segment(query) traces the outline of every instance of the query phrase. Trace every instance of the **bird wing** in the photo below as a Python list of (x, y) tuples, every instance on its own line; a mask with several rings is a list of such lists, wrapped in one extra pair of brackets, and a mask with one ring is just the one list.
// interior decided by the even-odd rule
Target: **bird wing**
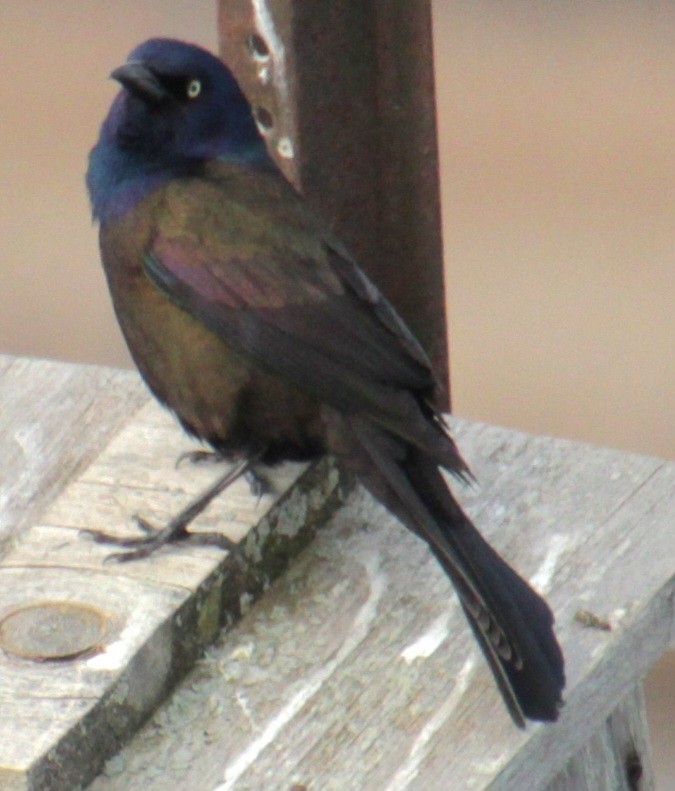
[(431, 403), (436, 382), (424, 351), (388, 302), (314, 216), (294, 190), (277, 176), (263, 175), (257, 180), (247, 173), (246, 189), (238, 189), (238, 179), (220, 174), (218, 178), (178, 179), (165, 187), (155, 213), (154, 234), (144, 260), (145, 275), (168, 299), (201, 321), (215, 333), (245, 353), (254, 363), (328, 404), (347, 413), (367, 413), (379, 424), (430, 452), (449, 469), (462, 476), (467, 470), (449, 437), (442, 430)]

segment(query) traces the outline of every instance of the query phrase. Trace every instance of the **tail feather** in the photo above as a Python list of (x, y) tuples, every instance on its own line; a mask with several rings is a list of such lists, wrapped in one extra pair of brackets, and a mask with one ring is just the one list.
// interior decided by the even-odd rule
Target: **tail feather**
[[(442, 527), (446, 540), (446, 546), (432, 545), (432, 550), (458, 590), (467, 618), (490, 665), (514, 721), (522, 725), (522, 717), (553, 722), (558, 717), (565, 680), (563, 655), (553, 631), (554, 617), (545, 601), (511, 568), (483, 538), (455, 501), (433, 461), (414, 450), (403, 465), (407, 476), (436, 523)], [(461, 590), (464, 576), (470, 577), (479, 595), (478, 600), (472, 600), (471, 592)], [(456, 568), (459, 564), (463, 573), (458, 574)]]
[(357, 473), (365, 487), (408, 527), (427, 542), (455, 587), (472, 630), (488, 662), (512, 719), (521, 728), (526, 718), (545, 721), (556, 721), (562, 702), (562, 692), (565, 682), (563, 656), (553, 630), (554, 618), (546, 602), (490, 547), (455, 501), (438, 468), (438, 462), (422, 450), (396, 438), (367, 421), (351, 417), (349, 434), (341, 427), (338, 454)]

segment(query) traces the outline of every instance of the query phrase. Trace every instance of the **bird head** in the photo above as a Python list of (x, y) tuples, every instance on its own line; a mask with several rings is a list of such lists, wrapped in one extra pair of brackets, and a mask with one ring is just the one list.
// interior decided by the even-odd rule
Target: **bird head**
[(230, 70), (216, 57), (198, 46), (171, 39), (153, 38), (136, 47), (130, 54), (125, 64), (113, 70), (111, 77), (120, 83), (121, 87), (102, 126), (99, 140), (90, 155), (87, 181), (95, 217), (100, 219), (126, 210), (162, 179), (191, 171), (207, 160), (224, 159), (245, 164), (259, 164), (269, 167), (272, 163), (254, 119), (251, 107)]
[(157, 160), (205, 159), (227, 156), (244, 160), (253, 159), (265, 153), (265, 146), (254, 120), (250, 105), (229, 69), (216, 57), (198, 46), (171, 39), (154, 38), (145, 42), (133, 50), (125, 64), (115, 69), (110, 75), (123, 86), (104, 125), (120, 147)]

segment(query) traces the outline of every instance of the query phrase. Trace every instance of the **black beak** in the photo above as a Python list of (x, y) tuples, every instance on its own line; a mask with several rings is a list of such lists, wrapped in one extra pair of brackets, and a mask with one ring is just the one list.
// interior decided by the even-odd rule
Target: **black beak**
[(158, 104), (169, 96), (168, 92), (151, 69), (140, 61), (132, 61), (117, 68), (111, 72), (110, 77), (118, 82), (133, 94), (153, 104)]

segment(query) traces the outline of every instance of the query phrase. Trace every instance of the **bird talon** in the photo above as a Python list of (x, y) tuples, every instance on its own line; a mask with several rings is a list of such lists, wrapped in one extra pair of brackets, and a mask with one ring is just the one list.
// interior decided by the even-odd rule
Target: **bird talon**
[(147, 535), (127, 538), (119, 538), (103, 533), (100, 543), (112, 544), (118, 547), (126, 548), (127, 551), (112, 553), (105, 558), (105, 563), (112, 561), (123, 563), (133, 560), (148, 557), (161, 547), (167, 544), (181, 539), (186, 535), (169, 527), (161, 529), (156, 528), (145, 520), (136, 516), (133, 520)]
[(274, 494), (274, 489), (269, 480), (258, 471), (252, 468), (244, 472), (244, 478), (248, 484), (251, 495), (257, 499), (257, 504), (259, 504), (263, 496), (269, 494)]
[(92, 529), (85, 528), (81, 528), (78, 533), (86, 535), (92, 539), (95, 543), (104, 544), (112, 544), (120, 546), (125, 546), (129, 545), (129, 542), (135, 542), (140, 539), (134, 538), (122, 538), (113, 534)]
[(135, 554), (132, 550), (128, 552), (117, 552), (108, 554), (104, 559), (102, 564), (107, 565), (113, 563), (125, 563), (135, 558)]
[(223, 456), (217, 452), (200, 449), (200, 450), (187, 451), (180, 454), (175, 463), (175, 468), (178, 469), (186, 463), (195, 465), (216, 464), (224, 461)]
[[(135, 513), (132, 518), (137, 527), (148, 537), (156, 535), (160, 530), (143, 517)], [(137, 539), (130, 539), (135, 542), (148, 539), (135, 538)]]

